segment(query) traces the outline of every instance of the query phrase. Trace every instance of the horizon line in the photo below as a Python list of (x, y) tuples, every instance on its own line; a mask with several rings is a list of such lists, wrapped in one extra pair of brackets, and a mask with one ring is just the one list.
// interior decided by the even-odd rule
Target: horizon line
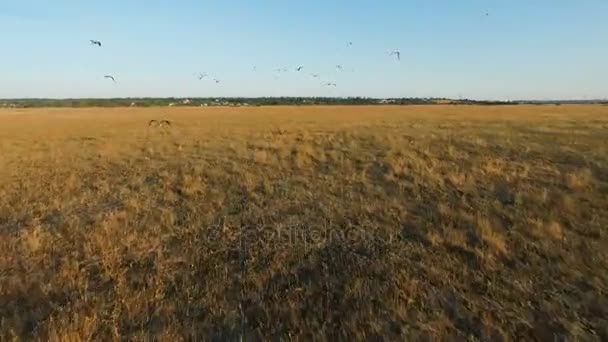
[(523, 99), (480, 99), (472, 98), (432, 97), (378, 97), (356, 96), (207, 96), (201, 97), (179, 96), (164, 96), (160, 97), (148, 96), (129, 96), (127, 97), (26, 97), (4, 98), (0, 97), (0, 101), (4, 102), (9, 101), (31, 101), (38, 100), (59, 101), (82, 100), (134, 100), (138, 99), (143, 100), (182, 100), (227, 99), (344, 99), (387, 100), (440, 100), (463, 101), (490, 102), (585, 102), (607, 102), (608, 98), (577, 98), (555, 99), (548, 98), (544, 99), (535, 98)]

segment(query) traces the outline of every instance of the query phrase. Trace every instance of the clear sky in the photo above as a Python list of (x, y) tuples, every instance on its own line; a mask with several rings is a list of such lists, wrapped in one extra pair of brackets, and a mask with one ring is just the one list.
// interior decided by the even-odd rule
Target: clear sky
[[(301, 96), (460, 97), (483, 99), (572, 99), (608, 97), (608, 0), (594, 0), (292, 0), (173, 0), (0, 0), (0, 98), (31, 97), (88, 97)], [(221, 80), (220, 84), (196, 79), (197, 72), (205, 72)], [(395, 48), (402, 52), (400, 62), (385, 53)], [(102, 40), (102, 48), (89, 45), (89, 39)], [(321, 81), (335, 82), (337, 87), (321, 87)], [(116, 85), (102, 77), (107, 74), (116, 76)], [(276, 74), (276, 68), (289, 68), (289, 73)], [(322, 81), (312, 78), (309, 73), (320, 73)], [(335, 71), (336, 64), (344, 65), (344, 72)], [(300, 65), (305, 67), (299, 74), (293, 70)]]

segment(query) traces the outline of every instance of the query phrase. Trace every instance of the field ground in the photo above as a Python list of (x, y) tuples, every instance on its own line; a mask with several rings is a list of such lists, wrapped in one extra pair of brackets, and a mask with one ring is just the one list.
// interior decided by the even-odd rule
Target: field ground
[[(45, 340), (175, 339), (250, 339), (267, 338), (339, 340), (384, 338), (389, 339), (550, 340), (563, 337), (579, 340), (608, 340), (608, 106), (466, 106), (57, 109), (0, 109), (0, 340), (37, 338)], [(174, 123), (171, 129), (147, 128), (149, 119), (169, 119)]]

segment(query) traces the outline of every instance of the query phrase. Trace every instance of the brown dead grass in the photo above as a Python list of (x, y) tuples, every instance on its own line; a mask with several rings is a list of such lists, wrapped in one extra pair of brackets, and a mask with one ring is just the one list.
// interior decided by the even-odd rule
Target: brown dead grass
[(570, 189), (579, 191), (583, 191), (588, 190), (593, 188), (594, 182), (593, 175), (590, 169), (586, 168), (572, 172), (567, 175), (567, 184)]
[[(0, 340), (169, 340), (234, 339), (359, 340), (384, 338), (391, 340), (551, 340), (564, 337), (574, 340), (608, 339), (608, 130), (608, 106), (537, 106), (495, 107), (451, 106), (387, 107), (332, 107), (89, 109), (0, 110)], [(165, 134), (145, 126), (149, 119), (171, 119), (175, 126)]]

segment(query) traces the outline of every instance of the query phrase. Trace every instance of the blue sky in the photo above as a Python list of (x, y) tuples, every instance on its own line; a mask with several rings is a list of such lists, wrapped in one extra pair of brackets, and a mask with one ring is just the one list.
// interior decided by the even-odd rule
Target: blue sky
[[(202, 96), (287, 96), (462, 97), (482, 99), (523, 99), (608, 98), (608, 1), (604, 0), (441, 0), (310, 0), (304, 1), (268, 0), (226, 0), (222, 1), (166, 0), (0, 0), (0, 98), (29, 97), (69, 97)], [(221, 80), (218, 85), (210, 81), (198, 81), (194, 75), (203, 71)], [(322, 80), (338, 83), (336, 88), (321, 87), (321, 81), (308, 76), (312, 72), (321, 74)], [(400, 62), (388, 56), (385, 51), (399, 49), (403, 54)], [(89, 45), (89, 39), (102, 40), (103, 48)], [(118, 79), (116, 85), (102, 77), (110, 73)], [(276, 68), (288, 68), (290, 72), (277, 75)], [(337, 63), (344, 66), (344, 72), (334, 70)], [(293, 71), (299, 64), (305, 67), (301, 73)]]

